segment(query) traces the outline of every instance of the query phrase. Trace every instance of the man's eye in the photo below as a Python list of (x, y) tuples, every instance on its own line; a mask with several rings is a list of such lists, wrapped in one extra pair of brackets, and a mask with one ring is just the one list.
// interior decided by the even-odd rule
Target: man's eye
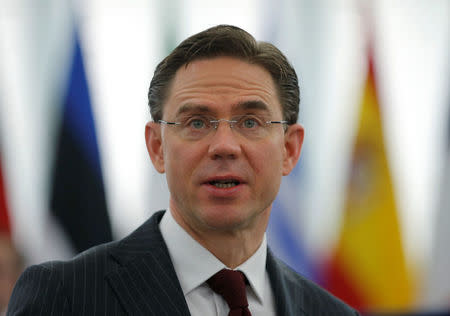
[(193, 119), (189, 121), (188, 126), (193, 128), (196, 129), (201, 129), (206, 127), (206, 124), (204, 120), (200, 119)]
[(243, 121), (242, 126), (245, 128), (254, 128), (258, 126), (258, 121), (256, 119), (252, 118), (245, 118)]

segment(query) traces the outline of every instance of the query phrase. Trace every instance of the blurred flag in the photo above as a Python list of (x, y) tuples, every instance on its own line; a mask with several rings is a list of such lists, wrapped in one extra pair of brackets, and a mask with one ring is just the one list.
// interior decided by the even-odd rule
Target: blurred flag
[(0, 158), (0, 233), (7, 233), (9, 236), (11, 232), (11, 227), (8, 212), (5, 187), (5, 181), (3, 175), (2, 169), (2, 165), (1, 156)]
[(435, 221), (434, 238), (434, 243), (433, 243), (429, 277), (425, 303), (431, 308), (436, 309), (445, 309), (450, 312), (450, 225), (450, 136), (450, 119), (447, 128), (447, 140), (446, 157), (445, 157), (440, 189), (440, 198), (439, 209), (437, 213), (437, 220)]
[[(309, 200), (311, 184), (310, 167), (311, 151), (303, 149), (299, 162), (288, 176), (283, 177), (279, 192), (273, 204), (267, 231), (268, 244), (275, 254), (297, 272), (311, 280), (320, 283), (318, 263), (312, 250), (312, 238), (308, 234), (305, 223), (308, 216), (307, 207)], [(262, 11), (261, 22), (262, 38), (274, 44), (287, 54), (288, 59), (294, 64), (294, 68), (301, 69), (299, 81), (306, 89), (300, 91), (302, 99), (300, 106), (299, 121), (307, 125), (315, 125), (308, 121), (308, 102), (312, 103), (310, 97), (316, 82), (313, 78), (308, 77), (308, 65), (302, 62), (306, 60), (312, 61), (308, 53), (317, 54), (320, 50), (315, 41), (316, 37), (309, 37), (316, 29), (320, 20), (317, 14), (318, 4), (309, 3), (307, 12), (302, 10), (305, 3), (301, 0), (284, 0), (272, 1), (266, 0), (261, 7)], [(309, 47), (306, 51), (300, 43), (307, 42)], [(318, 111), (318, 107), (314, 106), (314, 111)], [(314, 74), (317, 75), (317, 69), (314, 69)]]
[(335, 250), (326, 266), (324, 273), (325, 286), (334, 294), (359, 310), (398, 310), (410, 307), (413, 300), (413, 290), (412, 281), (406, 267), (402, 246), (393, 189), (384, 144), (379, 103), (377, 95), (374, 64), (370, 50), (368, 61), (368, 72), (362, 99), (359, 119), (359, 123), (351, 165), (346, 202), (340, 236)]
[(63, 99), (61, 120), (52, 177), (51, 212), (64, 229), (77, 253), (94, 245), (112, 240), (112, 233), (106, 203), (99, 152), (87, 81), (78, 34), (75, 29), (74, 36), (73, 55), (65, 95)]
[(283, 178), (279, 193), (273, 204), (269, 223), (267, 231), (269, 244), (273, 252), (281, 259), (296, 271), (309, 279), (320, 283), (319, 275), (313, 257), (304, 244), (303, 237), (299, 228), (299, 221), (302, 210), (302, 205), (299, 194), (301, 185), (304, 180), (301, 176), (304, 167), (299, 163), (289, 175)]
[(380, 313), (366, 314), (366, 316), (450, 316), (450, 311), (434, 311), (426, 312), (428, 311), (424, 311), (420, 312), (402, 313)]

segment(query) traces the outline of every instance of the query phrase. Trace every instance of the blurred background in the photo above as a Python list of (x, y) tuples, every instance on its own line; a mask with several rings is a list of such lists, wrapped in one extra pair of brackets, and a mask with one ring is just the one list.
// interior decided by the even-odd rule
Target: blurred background
[(234, 24), (248, 31), (258, 39), (274, 43), (287, 55), (300, 77), (301, 100), (299, 122), (305, 126), (306, 138), (300, 162), (292, 174), (284, 178), (279, 196), (275, 202), (268, 231), (269, 242), (274, 251), (296, 270), (317, 282), (362, 311), (376, 313), (444, 313), (450, 310), (450, 87), (450, 2), (446, 0), (365, 1), (347, 0), (207, 0), (0, 0), (0, 226), (1, 230), (0, 271), (1, 298), (0, 309), (4, 309), (11, 285), (24, 266), (52, 259), (66, 259), (94, 244), (126, 236), (157, 210), (168, 207), (168, 194), (164, 177), (156, 173), (147, 155), (144, 140), (144, 125), (150, 118), (146, 103), (147, 91), (155, 66), (184, 38), (216, 24)]

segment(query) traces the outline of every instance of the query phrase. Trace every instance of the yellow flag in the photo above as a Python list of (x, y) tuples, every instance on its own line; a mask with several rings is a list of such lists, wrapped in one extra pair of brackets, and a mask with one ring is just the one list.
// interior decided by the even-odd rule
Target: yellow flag
[(377, 96), (374, 66), (369, 55), (369, 68), (361, 104), (358, 129), (352, 159), (343, 221), (340, 238), (334, 255), (331, 259), (326, 279), (326, 285), (331, 292), (349, 303), (362, 310), (404, 310), (412, 307), (413, 298), (413, 283), (408, 271), (404, 256), (393, 188), (384, 144), (379, 102)]

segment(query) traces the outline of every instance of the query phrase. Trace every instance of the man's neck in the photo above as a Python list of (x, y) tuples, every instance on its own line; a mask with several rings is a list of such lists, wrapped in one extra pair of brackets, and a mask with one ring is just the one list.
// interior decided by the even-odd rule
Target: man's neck
[(229, 268), (233, 269), (240, 265), (253, 255), (261, 245), (271, 210), (267, 210), (259, 220), (262, 222), (252, 226), (231, 231), (219, 230), (212, 230), (204, 231), (196, 229), (187, 224), (187, 223), (180, 214), (171, 208), (172, 215), (176, 222), (195, 240), (209, 251), (225, 265)]

